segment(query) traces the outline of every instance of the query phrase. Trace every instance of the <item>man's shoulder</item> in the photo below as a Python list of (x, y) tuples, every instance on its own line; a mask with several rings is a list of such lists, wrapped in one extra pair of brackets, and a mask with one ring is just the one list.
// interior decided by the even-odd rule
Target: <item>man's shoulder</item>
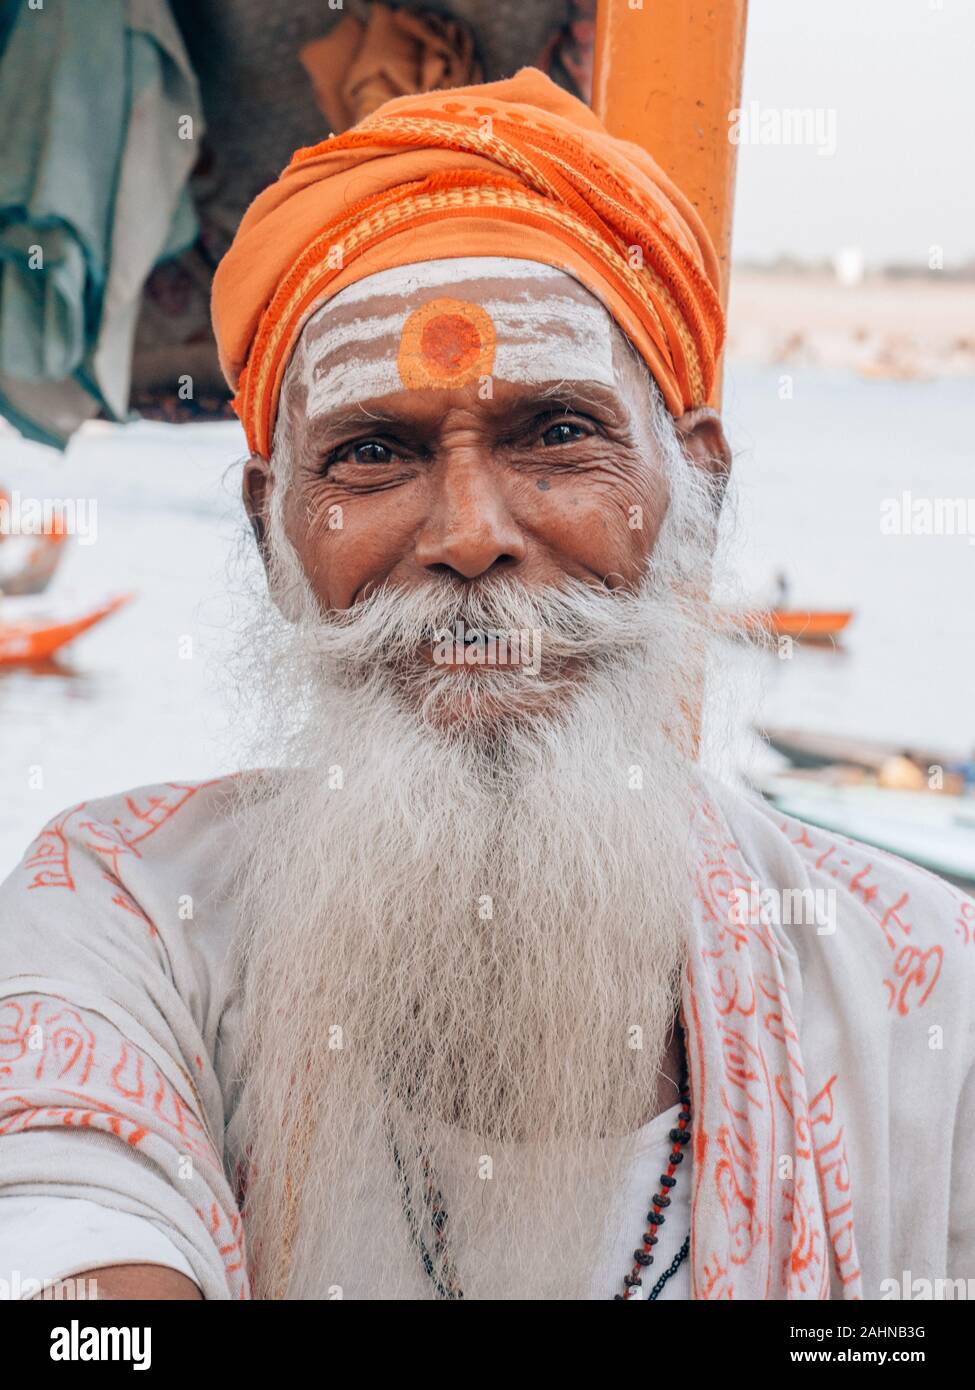
[(39, 832), (39, 837), (50, 836), (92, 842), (92, 848), (106, 847), (109, 843), (148, 853), (172, 834), (184, 829), (191, 820), (198, 824), (202, 818), (219, 819), (226, 813), (239, 774), (204, 780), (174, 780), (149, 784), (77, 802), (64, 808), (49, 819)]
[(5, 887), (43, 893), (47, 889), (78, 893), (91, 878), (116, 884), (144, 883), (169, 868), (190, 872), (193, 860), (221, 863), (242, 786), (251, 774), (239, 773), (206, 780), (177, 780), (151, 784), (75, 803), (52, 816), (32, 838)]

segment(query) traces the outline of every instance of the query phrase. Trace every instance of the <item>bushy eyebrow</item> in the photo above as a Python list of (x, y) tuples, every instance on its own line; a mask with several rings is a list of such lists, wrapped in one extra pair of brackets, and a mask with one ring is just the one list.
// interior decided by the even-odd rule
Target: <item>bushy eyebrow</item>
[(384, 411), (367, 408), (359, 402), (350, 406), (316, 416), (306, 417), (305, 428), (306, 441), (310, 444), (319, 440), (354, 434), (362, 430), (393, 428), (403, 423), (403, 417), (393, 411)]
[(525, 402), (526, 406), (537, 405), (556, 408), (561, 407), (568, 411), (589, 408), (607, 417), (612, 425), (622, 427), (630, 423), (630, 413), (616, 391), (600, 383), (578, 381), (555, 383)]
[[(610, 428), (625, 429), (631, 424), (630, 412), (616, 391), (600, 383), (579, 381), (562, 381), (539, 387), (517, 401), (496, 398), (483, 401), (483, 410), (506, 423), (518, 425), (541, 413), (593, 411), (606, 421)], [(377, 401), (373, 403), (357, 403), (304, 419), (304, 443), (309, 447), (356, 436), (364, 432), (401, 431), (417, 434), (436, 424), (433, 419), (419, 419), (392, 408), (385, 408)]]

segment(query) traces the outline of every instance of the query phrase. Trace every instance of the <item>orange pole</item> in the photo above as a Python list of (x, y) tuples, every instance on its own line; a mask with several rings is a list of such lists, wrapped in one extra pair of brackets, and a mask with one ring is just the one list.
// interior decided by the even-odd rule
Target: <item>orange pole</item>
[[(720, 261), (722, 305), (727, 306), (737, 146), (728, 138), (732, 125), (729, 113), (739, 106), (748, 0), (598, 0), (594, 63), (593, 107), (612, 134), (638, 143), (654, 157), (696, 207), (713, 240)], [(712, 403), (719, 404), (719, 376)]]

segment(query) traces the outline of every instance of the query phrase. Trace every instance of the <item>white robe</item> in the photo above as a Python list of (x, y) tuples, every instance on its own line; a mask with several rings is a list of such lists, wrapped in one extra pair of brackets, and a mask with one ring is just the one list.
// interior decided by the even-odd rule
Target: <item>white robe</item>
[[(789, 819), (729, 789), (712, 787), (700, 805), (699, 858), (682, 1008), (688, 1043), (693, 1112), (690, 1291), (693, 1298), (910, 1297), (913, 1281), (968, 1280), (975, 1297), (975, 1170), (970, 1149), (975, 1108), (975, 902), (935, 877), (873, 849)], [(230, 778), (206, 784), (164, 784), (74, 807), (51, 821), (0, 890), (0, 1288), (115, 1262), (167, 1262), (193, 1277), (208, 1299), (246, 1298), (249, 1290), (235, 1187), (234, 1095), (228, 1074), (240, 1017), (229, 968), (235, 905), (214, 891), (229, 843)], [(835, 930), (785, 923), (789, 891), (806, 891), (828, 906)], [(56, 1258), (59, 1269), (24, 1267), (32, 1238), (41, 1264)]]

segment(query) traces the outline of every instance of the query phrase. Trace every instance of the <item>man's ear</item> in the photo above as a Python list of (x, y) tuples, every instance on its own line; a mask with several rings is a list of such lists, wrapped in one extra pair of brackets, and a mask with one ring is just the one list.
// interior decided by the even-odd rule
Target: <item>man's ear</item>
[(253, 454), (244, 465), (242, 481), (242, 493), (243, 501), (263, 562), (267, 565), (266, 548), (266, 538), (268, 530), (272, 481), (269, 463), (259, 456)]
[(692, 408), (676, 420), (675, 424), (685, 452), (695, 465), (711, 475), (718, 481), (723, 492), (732, 468), (732, 454), (724, 433), (720, 416), (710, 406)]

